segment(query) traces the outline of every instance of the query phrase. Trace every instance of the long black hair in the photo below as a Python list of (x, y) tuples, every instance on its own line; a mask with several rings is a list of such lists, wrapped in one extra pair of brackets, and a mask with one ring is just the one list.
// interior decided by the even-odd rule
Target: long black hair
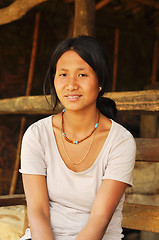
[(107, 53), (104, 48), (100, 45), (98, 41), (92, 37), (88, 36), (79, 36), (74, 38), (70, 38), (63, 41), (57, 46), (52, 55), (51, 59), (46, 76), (44, 84), (44, 94), (46, 94), (46, 84), (49, 83), (49, 92), (51, 95), (51, 101), (54, 109), (56, 109), (59, 100), (57, 96), (54, 84), (54, 78), (56, 71), (56, 65), (58, 61), (62, 54), (69, 50), (75, 51), (84, 61), (88, 63), (95, 72), (97, 76), (98, 80), (99, 87), (101, 87), (101, 92), (100, 90), (97, 99), (97, 106), (102, 114), (103, 113), (106, 117), (116, 120), (117, 116), (117, 111), (115, 103), (112, 99), (102, 97), (103, 94), (111, 90), (111, 79), (110, 66)]

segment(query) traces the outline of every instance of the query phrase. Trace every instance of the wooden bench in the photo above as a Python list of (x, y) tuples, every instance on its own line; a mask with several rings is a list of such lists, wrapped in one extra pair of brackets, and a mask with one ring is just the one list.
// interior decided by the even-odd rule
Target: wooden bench
[[(137, 230), (147, 231), (151, 232), (155, 232), (159, 233), (159, 206), (142, 205), (138, 204), (132, 204), (124, 202), (123, 212), (123, 216), (122, 227)], [(159, 138), (137, 138), (136, 141), (137, 146), (137, 150), (136, 161), (140, 161), (152, 163), (153, 162), (159, 162)], [(26, 203), (24, 194), (11, 195), (3, 196), (0, 197), (0, 206), (18, 205), (23, 205)], [(25, 220), (25, 225), (27, 224)]]
[[(154, 206), (146, 205), (134, 204), (126, 203), (125, 201), (123, 209), (123, 216), (122, 227), (132, 229), (146, 231), (155, 232), (159, 233), (159, 206)], [(136, 138), (137, 152), (136, 157), (136, 161), (149, 162), (150, 164), (153, 162), (159, 162), (159, 138)]]

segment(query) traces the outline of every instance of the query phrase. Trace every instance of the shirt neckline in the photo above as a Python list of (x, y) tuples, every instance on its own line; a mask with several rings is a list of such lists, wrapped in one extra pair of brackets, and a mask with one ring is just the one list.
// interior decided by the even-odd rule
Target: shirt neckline
[(60, 162), (66, 170), (74, 174), (78, 175), (83, 174), (88, 172), (97, 164), (98, 160), (102, 154), (104, 150), (105, 146), (109, 140), (109, 139), (111, 135), (112, 130), (113, 132), (114, 124), (115, 122), (111, 119), (110, 119), (112, 123), (111, 126), (110, 130), (106, 139), (97, 157), (92, 165), (87, 169), (83, 171), (76, 172), (68, 168), (62, 158), (59, 151), (55, 137), (55, 136), (52, 124), (52, 117), (55, 115), (51, 115), (50, 118), (50, 125), (49, 123), (51, 130), (51, 132), (55, 146), (58, 157)]

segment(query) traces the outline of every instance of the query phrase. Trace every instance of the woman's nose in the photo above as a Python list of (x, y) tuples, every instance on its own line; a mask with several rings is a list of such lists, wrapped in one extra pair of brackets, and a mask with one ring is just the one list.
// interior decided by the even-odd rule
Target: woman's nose
[(76, 90), (78, 89), (78, 85), (77, 78), (74, 76), (70, 76), (67, 83), (67, 90), (71, 91)]

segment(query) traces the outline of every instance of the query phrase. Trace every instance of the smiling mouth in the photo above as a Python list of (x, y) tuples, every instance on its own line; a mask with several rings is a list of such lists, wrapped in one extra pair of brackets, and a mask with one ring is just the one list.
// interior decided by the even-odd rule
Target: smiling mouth
[(74, 101), (79, 99), (81, 96), (82, 95), (66, 95), (65, 97), (69, 100), (70, 100)]

